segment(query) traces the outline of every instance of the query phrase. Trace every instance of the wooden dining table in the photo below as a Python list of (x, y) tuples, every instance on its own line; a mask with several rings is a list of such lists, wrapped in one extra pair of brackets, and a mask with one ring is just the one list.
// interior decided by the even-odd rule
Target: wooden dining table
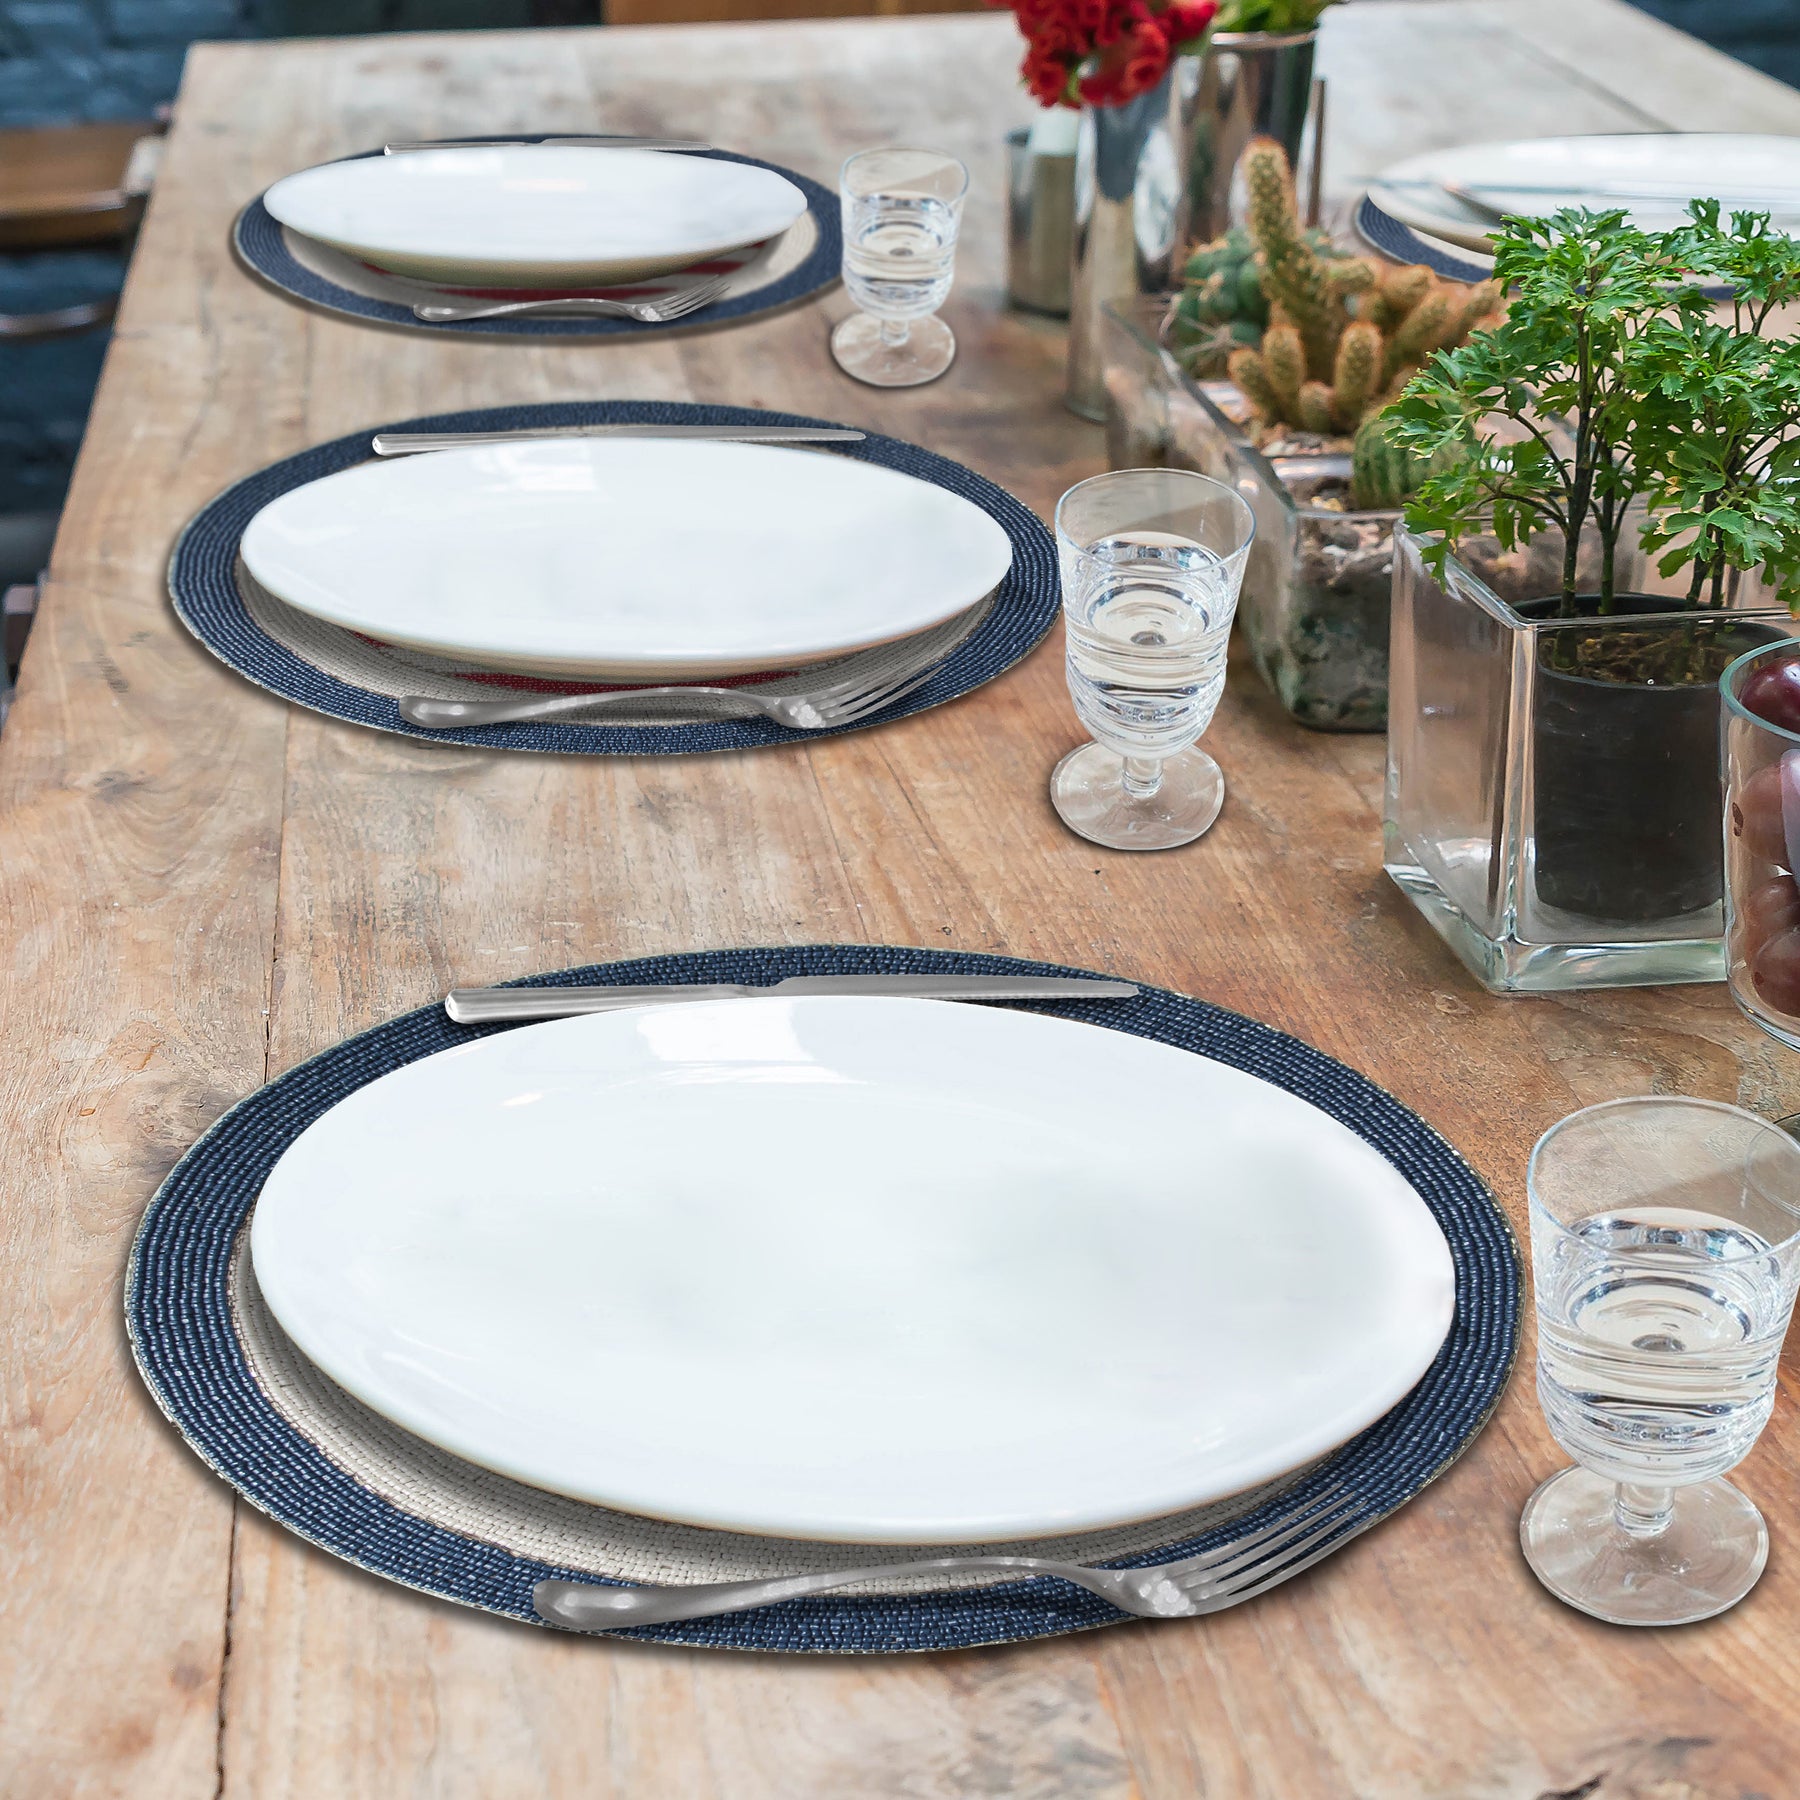
[[(1006, 1648), (868, 1659), (702, 1652), (543, 1631), (410, 1593), (316, 1551), (233, 1496), (166, 1425), (135, 1374), (121, 1318), (121, 1280), (138, 1215), (174, 1161), (229, 1105), (301, 1059), (458, 985), (679, 948), (824, 942), (941, 946), (1074, 963), (1200, 995), (1301, 1036), (1386, 1086), (1468, 1156), (1523, 1226), (1523, 1164), (1537, 1134), (1580, 1104), (1647, 1091), (1716, 1096), (1773, 1115), (1800, 1107), (1800, 1059), (1745, 1023), (1718, 985), (1498, 999), (1476, 985), (1381, 871), (1382, 741), (1296, 727), (1242, 664), (1206, 739), (1230, 785), (1217, 828), (1187, 850), (1138, 856), (1101, 851), (1061, 829), (1045, 795), (1052, 763), (1077, 740), (1056, 634), (1011, 674), (951, 705), (864, 733), (721, 756), (559, 759), (435, 744), (351, 727), (287, 705), (230, 674), (181, 629), (163, 585), (174, 534), (222, 486), (319, 440), (424, 413), (551, 398), (669, 398), (785, 408), (899, 435), (972, 465), (1048, 516), (1060, 491), (1103, 466), (1103, 433), (1063, 409), (1064, 328), (1004, 304), (1002, 134), (1027, 117), (1011, 20), (978, 16), (202, 45), (193, 52), (0, 753), (0, 1793), (6, 1800), (554, 1796), (775, 1800), (974, 1796), (1742, 1800), (1800, 1792), (1800, 1364), (1785, 1362), (1773, 1422), (1736, 1477), (1768, 1514), (1774, 1548), (1763, 1584), (1733, 1613), (1685, 1630), (1613, 1629), (1552, 1601), (1521, 1562), (1516, 1521), (1531, 1488), (1562, 1463), (1533, 1397), (1530, 1330), (1506, 1400), (1466, 1456), (1389, 1522), (1256, 1604), (1201, 1621), (1131, 1624)], [(973, 174), (949, 319), (961, 354), (937, 385), (883, 393), (841, 376), (825, 349), (843, 294), (732, 328), (580, 345), (384, 330), (305, 310), (236, 267), (226, 239), (236, 209), (285, 172), (396, 137), (592, 129), (694, 132), (829, 180), (848, 149), (905, 140), (957, 152)], [(1498, 136), (1672, 128), (1800, 132), (1800, 97), (1612, 0), (1356, 0), (1325, 19), (1333, 196), (1404, 153)]]

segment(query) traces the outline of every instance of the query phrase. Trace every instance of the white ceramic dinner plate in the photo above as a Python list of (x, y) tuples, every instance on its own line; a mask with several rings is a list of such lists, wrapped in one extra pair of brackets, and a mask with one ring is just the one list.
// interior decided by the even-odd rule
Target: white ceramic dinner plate
[(637, 682), (682, 681), (803, 665), (921, 632), (973, 607), (1002, 581), (1011, 565), (1011, 538), (990, 514), (950, 490), (870, 462), (808, 449), (699, 440), (549, 439), (372, 461), (287, 492), (262, 509), (245, 529), (240, 552), (253, 577), (284, 602), (335, 624), (384, 641), (506, 669)]
[(951, 1544), (1054, 1535), (1178, 1511), (1294, 1470), (1370, 1425), (1418, 1383), (1453, 1320), (1453, 1260), (1429, 1209), (1389, 1162), (1344, 1126), (1282, 1090), (1205, 1058), (1119, 1032), (1025, 1012), (928, 1001), (820, 997), (675, 1004), (524, 1027), (422, 1060), (362, 1088), (302, 1132), (268, 1177), (251, 1226), (254, 1271), (275, 1317), (318, 1367), (381, 1414), (455, 1455), (546, 1489), (652, 1517), (799, 1539)]
[(1423, 153), (1392, 166), (1370, 183), (1369, 193), (1381, 209), (1424, 233), (1477, 251), (1490, 249), (1493, 222), (1459, 203), (1435, 185), (1442, 182), (1467, 189), (1486, 204), (1521, 216), (1541, 216), (1565, 206), (1584, 206), (1596, 212), (1621, 208), (1648, 230), (1680, 223), (1690, 199), (1718, 197), (1726, 208), (1771, 212), (1777, 227), (1800, 234), (1800, 139), (1775, 135), (1646, 133), (1584, 136), (1467, 145)]
[(268, 211), (285, 226), (394, 273), (431, 282), (575, 287), (626, 281), (687, 267), (715, 254), (779, 236), (806, 212), (806, 196), (795, 183), (769, 169), (705, 156), (637, 150), (526, 145), (457, 147), (328, 163), (283, 178), (262, 196)]

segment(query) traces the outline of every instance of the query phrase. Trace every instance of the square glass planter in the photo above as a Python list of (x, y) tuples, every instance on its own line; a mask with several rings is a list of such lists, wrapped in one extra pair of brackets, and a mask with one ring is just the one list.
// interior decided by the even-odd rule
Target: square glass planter
[(1794, 621), (1756, 577), (1736, 581), (1724, 613), (1697, 612), (1667, 590), (1628, 524), (1619, 553), (1617, 587), (1629, 608), (1603, 620), (1549, 617), (1560, 583), (1561, 539), (1548, 535), (1509, 555), (1488, 538), (1468, 541), (1435, 577), (1421, 560), (1422, 543), (1403, 528), (1397, 532), (1384, 860), (1388, 873), (1482, 982), (1494, 991), (1545, 991), (1724, 979), (1720, 701), (1716, 681), (1654, 685), (1601, 680), (1570, 670), (1576, 645), (1601, 633), (1628, 633), (1652, 666), (1701, 642), (1712, 661), (1792, 635)]
[(1232, 485), (1252, 506), (1258, 525), (1237, 614), (1256, 668), (1293, 718), (1321, 730), (1378, 731), (1387, 723), (1390, 595), (1394, 529), (1399, 512), (1348, 509), (1349, 456), (1341, 451), (1303, 450), (1265, 455), (1248, 435), (1249, 409), (1233, 383), (1190, 378), (1161, 339), (1166, 302), (1150, 298), (1108, 307), (1103, 348), (1109, 462), (1113, 468), (1170, 466), (1194, 470)]

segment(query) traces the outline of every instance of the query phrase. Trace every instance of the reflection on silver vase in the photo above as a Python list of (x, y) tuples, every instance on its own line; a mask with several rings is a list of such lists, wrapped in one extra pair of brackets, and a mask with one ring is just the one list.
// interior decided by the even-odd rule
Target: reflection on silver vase
[(1008, 298), (1013, 307), (1064, 318), (1069, 312), (1072, 256), (1074, 148), (1048, 147), (1033, 140), (1039, 134), (1021, 127), (1007, 136), (1009, 169), (1007, 264)]
[(1175, 289), (1187, 251), (1221, 233), (1229, 222), (1232, 177), (1242, 150), (1254, 134), (1278, 137), (1296, 170), (1311, 96), (1315, 33), (1288, 34), (1219, 34), (1203, 55), (1177, 57), (1159, 87), (1119, 107), (1089, 108), (1082, 114), (1074, 174), (1074, 266), (1071, 287), (1067, 405), (1084, 418), (1104, 418), (1103, 316), (1106, 306)]
[(1225, 232), (1231, 223), (1232, 183), (1240, 156), (1253, 136), (1272, 136), (1282, 143), (1292, 169), (1300, 170), (1302, 141), (1312, 95), (1316, 32), (1215, 34), (1200, 65), (1198, 89), (1193, 102), (1190, 153), (1188, 242), (1207, 242)]
[(1199, 57), (1177, 57), (1158, 87), (1120, 106), (1085, 109), (1080, 122), (1074, 183), (1074, 263), (1072, 275), (1066, 404), (1080, 416), (1099, 421), (1104, 415), (1102, 331), (1105, 306), (1142, 293), (1165, 291), (1176, 284), (1178, 255), (1188, 241), (1184, 101), (1199, 90)]

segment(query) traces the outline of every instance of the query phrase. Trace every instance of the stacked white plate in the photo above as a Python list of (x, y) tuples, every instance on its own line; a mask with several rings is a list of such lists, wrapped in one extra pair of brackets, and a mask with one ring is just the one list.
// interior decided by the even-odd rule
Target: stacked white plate
[[(1693, 198), (1719, 198), (1726, 210), (1769, 211), (1777, 228), (1800, 233), (1800, 139), (1767, 135), (1646, 133), (1584, 136), (1466, 145), (1423, 153), (1392, 166), (1369, 184), (1369, 198), (1384, 212), (1429, 240), (1479, 254), (1489, 252), (1496, 223), (1486, 208), (1527, 218), (1546, 215), (1564, 207), (1625, 211), (1644, 229), (1659, 229), (1680, 222)], [(1467, 205), (1448, 189), (1460, 189), (1480, 204)]]
[(951, 490), (858, 458), (802, 449), (711, 440), (566, 438), (536, 440), (369, 462), (290, 491), (265, 506), (246, 527), (239, 552), (251, 576), (281, 602), (375, 640), (503, 671), (621, 683), (689, 682), (794, 669), (914, 635), (969, 612), (1002, 582), (1012, 562), (1011, 538), (992, 516)]
[(770, 169), (706, 156), (639, 150), (544, 145), (460, 146), (332, 162), (275, 182), (263, 197), (268, 211), (289, 230), (393, 276), (445, 287), (590, 291), (664, 275), (778, 238), (806, 213), (806, 198), (798, 186)]
[(1036, 1014), (939, 1002), (829, 997), (673, 1004), (520, 1028), (420, 1061), (362, 1088), (300, 1134), (269, 1177), (251, 1226), (254, 1273), (273, 1314), (304, 1353), (349, 1393), (433, 1446), (546, 1490), (658, 1519), (801, 1540), (964, 1544), (1062, 1534), (1182, 1511), (1298, 1469), (1376, 1421), (1420, 1380), (1450, 1329), (1455, 1276), (1447, 1243), (1424, 1202), (1388, 1162), (1347, 1128), (1284, 1090), (1204, 1058), (1124, 1033)]

